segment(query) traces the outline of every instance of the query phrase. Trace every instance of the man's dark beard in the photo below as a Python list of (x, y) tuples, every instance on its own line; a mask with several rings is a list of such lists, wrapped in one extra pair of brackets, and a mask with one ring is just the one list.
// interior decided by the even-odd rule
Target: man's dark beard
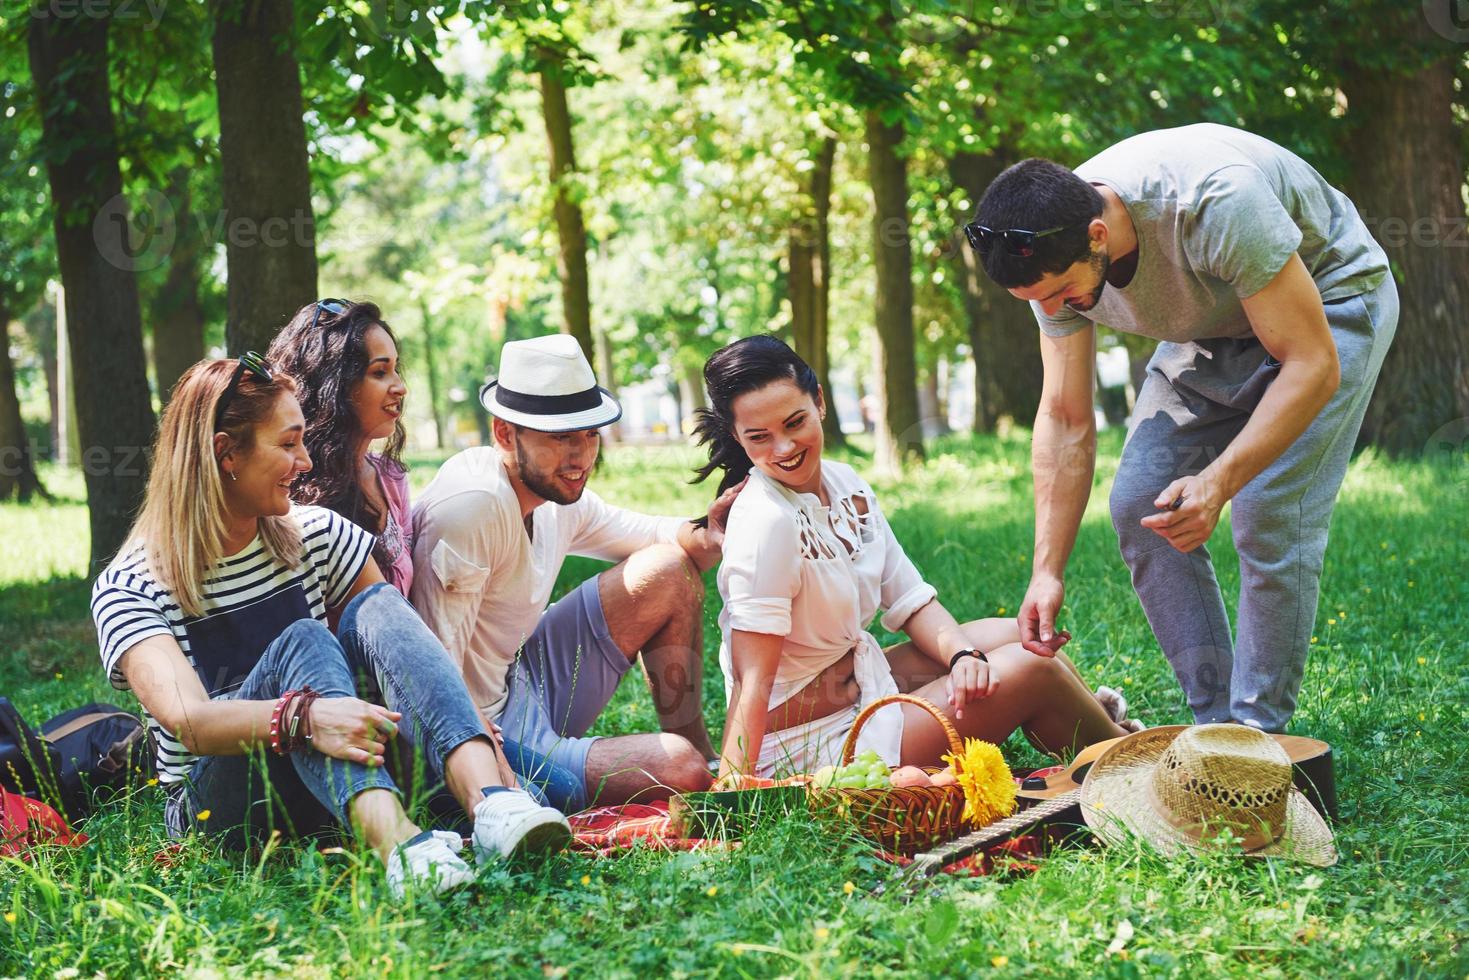
[(1082, 312), (1091, 310), (1100, 299), (1107, 285), (1107, 276), (1110, 266), (1110, 258), (1108, 253), (1105, 249), (1099, 252), (1092, 253), (1089, 262), (1089, 268), (1097, 277), (1097, 285), (1082, 305), (1068, 301), (1065, 305), (1075, 311)]
[(586, 484), (572, 497), (554, 483), (554, 474), (546, 474), (532, 468), (528, 454), (525, 452), (518, 431), (515, 436), (517, 469), (521, 480), (530, 491), (543, 499), (556, 504), (569, 505), (578, 501)]

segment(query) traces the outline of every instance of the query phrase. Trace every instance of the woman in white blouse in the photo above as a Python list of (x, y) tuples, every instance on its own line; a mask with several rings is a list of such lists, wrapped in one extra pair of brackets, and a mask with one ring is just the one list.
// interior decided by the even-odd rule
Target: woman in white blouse
[[(901, 691), (914, 693), (941, 707), (962, 735), (1000, 743), (1019, 726), (1034, 743), (1054, 752), (1125, 734), (1063, 655), (1037, 656), (1021, 648), (1015, 621), (990, 619), (958, 624), (901, 549), (869, 485), (846, 464), (822, 460), (824, 400), (813, 370), (777, 338), (757, 335), (716, 351), (704, 367), (711, 408), (700, 412), (697, 431), (711, 454), (698, 479), (723, 470), (721, 491), (746, 481), (729, 515), (718, 582), (723, 602), (721, 659), (729, 705), (719, 771), (727, 784), (743, 775), (806, 772), (837, 761), (841, 746), (860, 708), (880, 696)], [(940, 725), (927, 711), (897, 703), (879, 710), (860, 731), (858, 750), (874, 749), (888, 764), (938, 765), (948, 745)], [(907, 633), (911, 641), (884, 653), (866, 627), (880, 609), (884, 628)]]

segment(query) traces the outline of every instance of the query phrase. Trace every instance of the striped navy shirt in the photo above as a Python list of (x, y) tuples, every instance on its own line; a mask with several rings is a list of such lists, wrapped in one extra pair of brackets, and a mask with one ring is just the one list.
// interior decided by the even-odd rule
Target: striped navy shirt
[[(160, 585), (148, 567), (143, 548), (137, 544), (119, 554), (94, 584), (91, 603), (103, 665), (113, 686), (124, 691), (129, 684), (117, 665), (123, 654), (142, 640), (158, 635), (172, 635), (212, 699), (229, 695), (238, 689), (272, 641), (295, 621), (310, 617), (325, 623), (327, 607), (339, 605), (370, 557), (374, 537), (333, 511), (313, 506), (293, 506), (290, 514), (302, 526), (303, 560), (295, 569), (272, 559), (259, 536), (241, 552), (218, 562), (203, 583), (203, 616), (186, 618), (170, 591)], [(145, 710), (145, 719), (158, 747), (157, 769), (162, 784), (176, 783), (187, 775), (196, 759)]]

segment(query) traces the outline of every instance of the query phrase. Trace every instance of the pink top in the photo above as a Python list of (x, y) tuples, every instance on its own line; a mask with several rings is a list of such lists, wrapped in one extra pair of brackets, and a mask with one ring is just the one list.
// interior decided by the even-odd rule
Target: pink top
[(376, 471), (388, 505), (385, 527), (377, 537), (392, 560), (391, 566), (382, 570), (386, 581), (407, 597), (413, 580), (412, 541), (412, 524), (410, 516), (409, 488), (405, 469), (378, 455), (368, 454), (366, 458)]

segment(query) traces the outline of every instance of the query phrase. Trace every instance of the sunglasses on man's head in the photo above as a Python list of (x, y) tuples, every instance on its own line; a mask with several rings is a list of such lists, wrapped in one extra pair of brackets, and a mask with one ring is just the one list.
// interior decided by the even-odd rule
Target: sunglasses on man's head
[(217, 403), (214, 421), (214, 432), (222, 431), (222, 422), (226, 411), (238, 388), (239, 383), (244, 373), (248, 370), (266, 383), (273, 381), (273, 375), (263, 357), (255, 351), (249, 351), (239, 357), (238, 362), (230, 381)]
[(969, 243), (979, 254), (986, 255), (991, 251), (997, 239), (1003, 243), (1007, 252), (1017, 256), (1026, 257), (1034, 254), (1034, 244), (1037, 239), (1065, 230), (1071, 226), (1059, 226), (1041, 231), (1035, 231), (1015, 228), (1003, 229), (993, 229), (977, 223), (970, 223), (964, 227), (964, 232)]
[(339, 316), (346, 312), (349, 302), (345, 300), (332, 298), (324, 298), (316, 302), (310, 329), (314, 331), (323, 310), (335, 316)]

